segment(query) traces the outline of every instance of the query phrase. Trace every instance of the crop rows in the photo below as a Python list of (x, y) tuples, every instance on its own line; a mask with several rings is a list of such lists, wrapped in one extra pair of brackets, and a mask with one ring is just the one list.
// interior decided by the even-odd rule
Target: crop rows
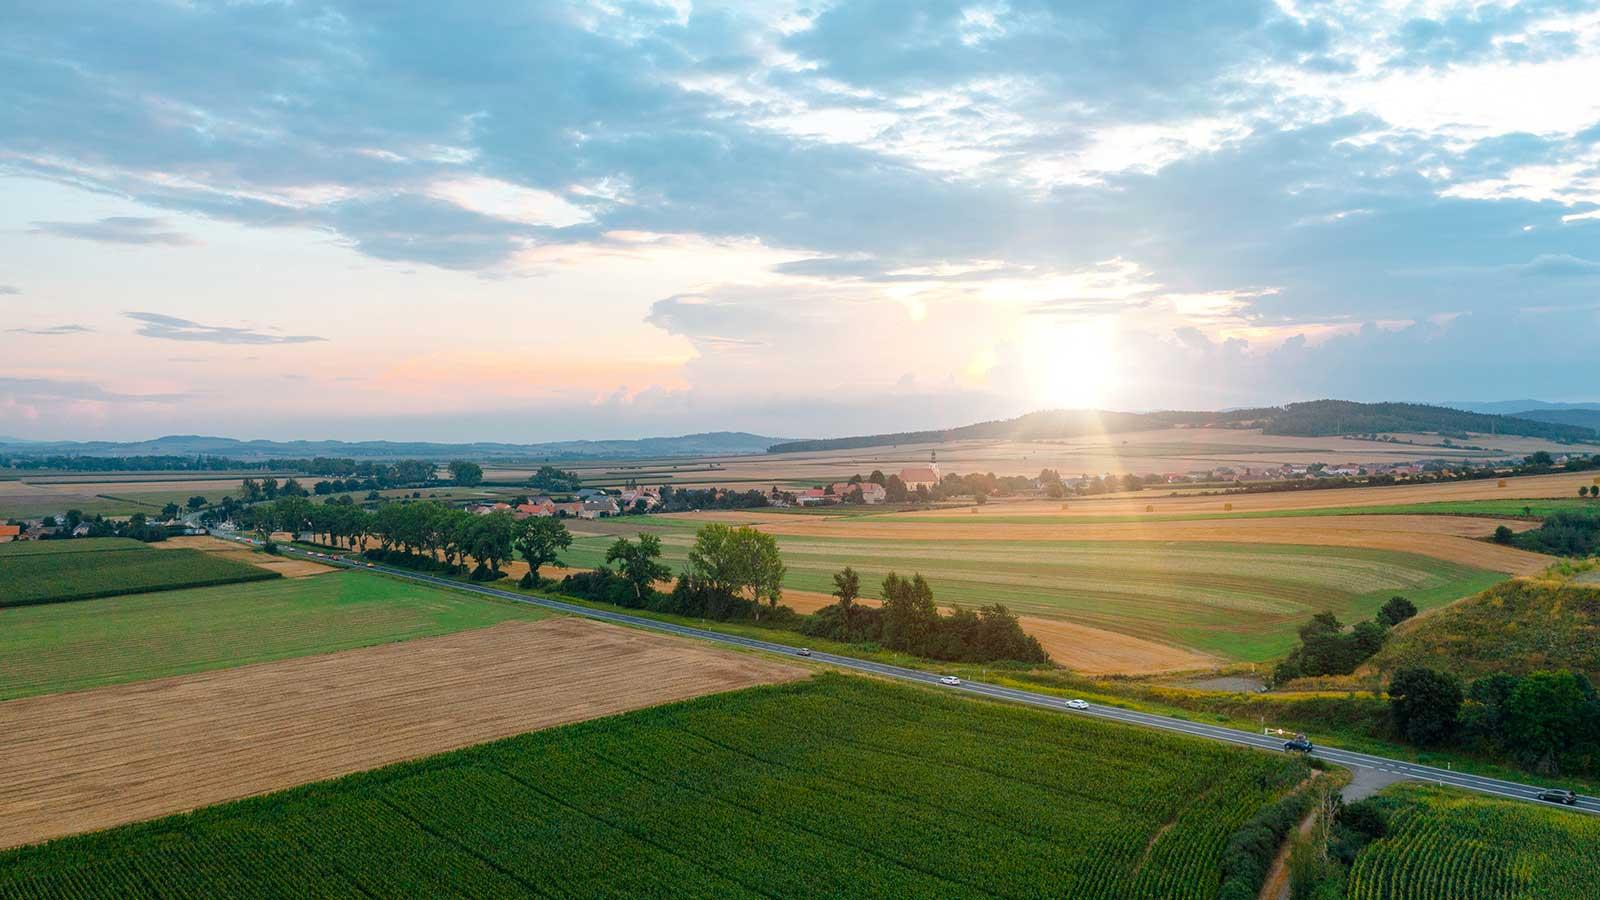
[(154, 550), (138, 545), (128, 549), (9, 556), (0, 568), (0, 608), (87, 599), (187, 587), (198, 587), (279, 578), (276, 572), (191, 549)]
[(286, 895), (681, 896), (1208, 897), (1217, 891), (1219, 858), (1229, 832), (1304, 776), (1302, 762), (1077, 718), (942, 697), (928, 691), (826, 674), (807, 682), (736, 692), (538, 733), (183, 816), (0, 854), (0, 897)]
[(1600, 898), (1600, 881), (1596, 880), (1595, 867), (1600, 858), (1600, 820), (1580, 814), (1452, 793), (1442, 789), (1409, 786), (1393, 789), (1384, 799), (1392, 808), (1389, 836), (1368, 846), (1356, 860), (1351, 872), (1347, 896), (1353, 900), (1493, 900), (1500, 898)]

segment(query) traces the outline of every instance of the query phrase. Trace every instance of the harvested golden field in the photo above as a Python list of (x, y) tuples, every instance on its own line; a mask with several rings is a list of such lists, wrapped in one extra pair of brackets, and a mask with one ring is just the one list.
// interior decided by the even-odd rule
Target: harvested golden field
[(510, 623), (452, 635), (187, 676), (0, 703), (0, 848), (189, 810), (561, 724), (756, 684), (799, 679), (807, 670), (686, 640), (573, 618)]
[[(744, 489), (790, 483), (824, 483), (879, 469), (889, 472), (926, 462), (933, 451), (945, 472), (993, 472), (999, 475), (1036, 475), (1045, 467), (1067, 474), (1112, 472), (1142, 474), (1208, 470), (1220, 466), (1260, 468), (1290, 463), (1368, 464), (1443, 459), (1483, 459), (1525, 455), (1540, 450), (1563, 453), (1567, 448), (1546, 441), (1519, 437), (1476, 435), (1469, 442), (1488, 450), (1468, 450), (1459, 446), (1445, 447), (1438, 435), (1411, 435), (1412, 444), (1337, 436), (1301, 437), (1264, 434), (1258, 430), (1218, 428), (1176, 428), (1036, 441), (974, 440), (776, 454), (639, 460), (617, 463), (579, 461), (562, 466), (579, 472), (587, 483), (620, 483), (626, 479), (686, 486), (719, 485)], [(486, 474), (493, 480), (522, 480), (532, 473), (528, 468), (491, 468)]]
[[(1018, 524), (1012, 523), (982, 523), (967, 525), (957, 523), (814, 518), (758, 525), (763, 530), (782, 536), (911, 541), (959, 540), (1013, 542), (1042, 541), (1095, 541), (1210, 542), (1308, 545), (1402, 551), (1508, 574), (1535, 574), (1550, 565), (1550, 557), (1481, 541), (1504, 521), (1469, 517), (1391, 515), (1385, 516), (1291, 517), (1143, 522)], [(1514, 531), (1535, 527), (1535, 523), (1513, 523)]]
[[(1055, 663), (1085, 674), (1155, 674), (1213, 668), (1223, 662), (1219, 658), (1191, 650), (1133, 636), (1065, 621), (1034, 616), (1018, 616), (1021, 627), (1038, 640)], [(785, 589), (782, 602), (801, 613), (810, 613), (838, 602), (833, 595), (819, 592)], [(861, 598), (857, 602), (867, 606), (878, 606), (880, 601), (872, 598)]]
[(277, 572), (285, 577), (304, 577), (336, 571), (333, 567), (306, 559), (281, 557), (243, 548), (239, 544), (207, 535), (186, 535), (174, 537), (149, 546), (161, 549), (193, 548), (221, 558), (242, 562), (267, 570)]
[[(1593, 484), (1595, 472), (1577, 472), (1503, 479), (1507, 486), (1499, 487), (1499, 480), (1489, 479), (1447, 483), (1275, 492), (1270, 493), (1169, 497), (1161, 487), (1114, 499), (1070, 498), (1065, 501), (1030, 501), (986, 504), (977, 514), (981, 517), (1011, 516), (1074, 517), (1211, 514), (1374, 506), (1390, 506), (1484, 500), (1507, 500), (1575, 497), (1578, 487)], [(953, 515), (949, 509), (898, 514), (903, 517), (921, 516), (936, 517)]]

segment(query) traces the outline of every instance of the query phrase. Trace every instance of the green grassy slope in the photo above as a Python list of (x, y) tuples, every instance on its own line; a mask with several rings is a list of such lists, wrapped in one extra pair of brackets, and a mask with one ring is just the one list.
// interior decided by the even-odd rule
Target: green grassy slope
[[(1224, 543), (920, 541), (779, 537), (779, 544), (789, 571), (786, 586), (799, 590), (832, 591), (831, 574), (848, 564), (860, 571), (866, 596), (874, 596), (887, 571), (920, 572), (930, 580), (940, 603), (972, 605), (1003, 602), (1016, 613), (1065, 620), (1192, 647), (1233, 659), (1259, 662), (1284, 653), (1296, 642), (1296, 629), (1316, 612), (1330, 608), (1346, 622), (1369, 618), (1389, 595), (1404, 594), (1421, 608), (1441, 605), (1496, 584), (1506, 576), (1412, 554), (1361, 549)], [(562, 559), (574, 566), (599, 566), (612, 538), (586, 537), (578, 539)], [(676, 572), (683, 568), (694, 531), (675, 526), (661, 531), (665, 559)]]
[(1467, 679), (1497, 672), (1524, 674), (1535, 671), (1569, 669), (1600, 679), (1600, 586), (1582, 586), (1541, 579), (1516, 579), (1405, 625), (1367, 665), (1378, 672), (1390, 672), (1416, 664), (1450, 671)]
[(1230, 832), (1304, 776), (1303, 761), (1098, 722), (938, 695), (929, 691), (834, 674), (806, 682), (724, 694), (546, 731), (300, 789), (0, 855), (0, 896), (54, 897), (156, 891), (211, 897), (246, 892), (275, 895), (435, 896), (463, 892), (485, 896), (781, 896), (926, 897), (1035, 896), (1209, 898), (1217, 892), (1221, 854)]
[(1399, 785), (1379, 795), (1390, 816), (1389, 835), (1363, 849), (1352, 867), (1347, 895), (1352, 900), (1408, 900), (1412, 898), (1600, 898), (1600, 883), (1594, 875), (1600, 856), (1600, 817), (1470, 795), (1434, 786)]
[(0, 610), (0, 700), (224, 668), (254, 662), (315, 654), (487, 626), (506, 619), (542, 616), (539, 610), (387, 578), (364, 572), (345, 572), (310, 577), (118, 597), (86, 603), (64, 603)]

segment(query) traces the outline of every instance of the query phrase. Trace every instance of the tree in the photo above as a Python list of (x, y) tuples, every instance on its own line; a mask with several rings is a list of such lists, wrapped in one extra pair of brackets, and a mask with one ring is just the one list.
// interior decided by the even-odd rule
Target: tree
[(671, 569), (658, 561), (661, 554), (661, 544), (658, 535), (640, 532), (637, 543), (619, 537), (608, 550), (605, 560), (607, 564), (617, 562), (620, 575), (632, 585), (637, 605), (643, 606), (645, 599), (653, 589), (654, 583), (671, 578)]
[(1582, 741), (1593, 726), (1585, 719), (1592, 714), (1595, 690), (1584, 676), (1564, 671), (1560, 672), (1536, 672), (1520, 679), (1506, 701), (1504, 712), (1504, 728), (1508, 748), (1539, 771), (1548, 774), (1558, 774), (1560, 755)]
[(897, 474), (888, 476), (885, 485), (885, 501), (891, 503), (902, 503), (907, 502), (909, 495), (905, 484)]
[(191, 511), (197, 511), (207, 505), (208, 501), (204, 496), (198, 495), (189, 497), (185, 505)]
[(885, 486), (887, 481), (885, 473), (880, 470), (875, 469), (870, 474), (867, 480), (872, 483), (881, 486)]
[(697, 531), (695, 543), (688, 556), (690, 570), (695, 579), (714, 592), (727, 597), (742, 597), (756, 603), (756, 618), (759, 619), (759, 603), (765, 598), (774, 609), (781, 598), (782, 580), (786, 571), (774, 537), (749, 526), (735, 528), (722, 523), (710, 523)]
[(487, 566), (491, 573), (498, 572), (501, 563), (510, 559), (512, 552), (512, 542), (516, 523), (507, 512), (496, 512), (477, 517), (470, 529), (468, 555)]
[(453, 481), (456, 485), (469, 487), (481, 484), (483, 477), (483, 471), (480, 465), (467, 461), (451, 461), (448, 466)]
[(937, 629), (939, 616), (931, 588), (919, 572), (907, 580), (890, 571), (884, 580), (882, 609), (884, 645), (893, 649), (900, 649), (915, 653), (921, 652)]
[(1507, 525), (1500, 525), (1495, 529), (1492, 539), (1496, 544), (1510, 544), (1514, 537), (1514, 533)]
[(860, 594), (860, 581), (859, 576), (852, 567), (848, 566), (833, 575), (833, 581), (835, 588), (832, 593), (838, 600), (845, 629), (848, 634), (851, 630), (851, 622), (854, 605)]
[(1385, 627), (1393, 627), (1416, 615), (1417, 610), (1414, 604), (1405, 597), (1396, 595), (1390, 598), (1377, 613), (1376, 620)]
[(1455, 676), (1422, 667), (1401, 669), (1394, 675), (1389, 687), (1390, 710), (1397, 728), (1407, 741), (1420, 746), (1439, 744), (1452, 737), (1463, 701), (1461, 684)]
[(534, 581), (539, 578), (539, 569), (544, 565), (559, 564), (558, 554), (571, 546), (572, 536), (564, 524), (553, 517), (531, 517), (516, 523), (512, 543), (515, 549), (528, 562)]
[(169, 521), (177, 518), (181, 511), (177, 503), (169, 502), (162, 508), (161, 516), (164, 521)]

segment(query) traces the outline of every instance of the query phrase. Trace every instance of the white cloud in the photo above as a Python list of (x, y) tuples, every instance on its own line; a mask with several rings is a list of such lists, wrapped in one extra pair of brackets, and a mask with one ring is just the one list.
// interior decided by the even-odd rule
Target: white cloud
[(427, 186), (428, 195), (454, 204), (468, 210), (503, 220), (537, 226), (566, 227), (593, 221), (588, 211), (549, 191), (525, 187), (498, 179), (481, 176), (439, 178)]

